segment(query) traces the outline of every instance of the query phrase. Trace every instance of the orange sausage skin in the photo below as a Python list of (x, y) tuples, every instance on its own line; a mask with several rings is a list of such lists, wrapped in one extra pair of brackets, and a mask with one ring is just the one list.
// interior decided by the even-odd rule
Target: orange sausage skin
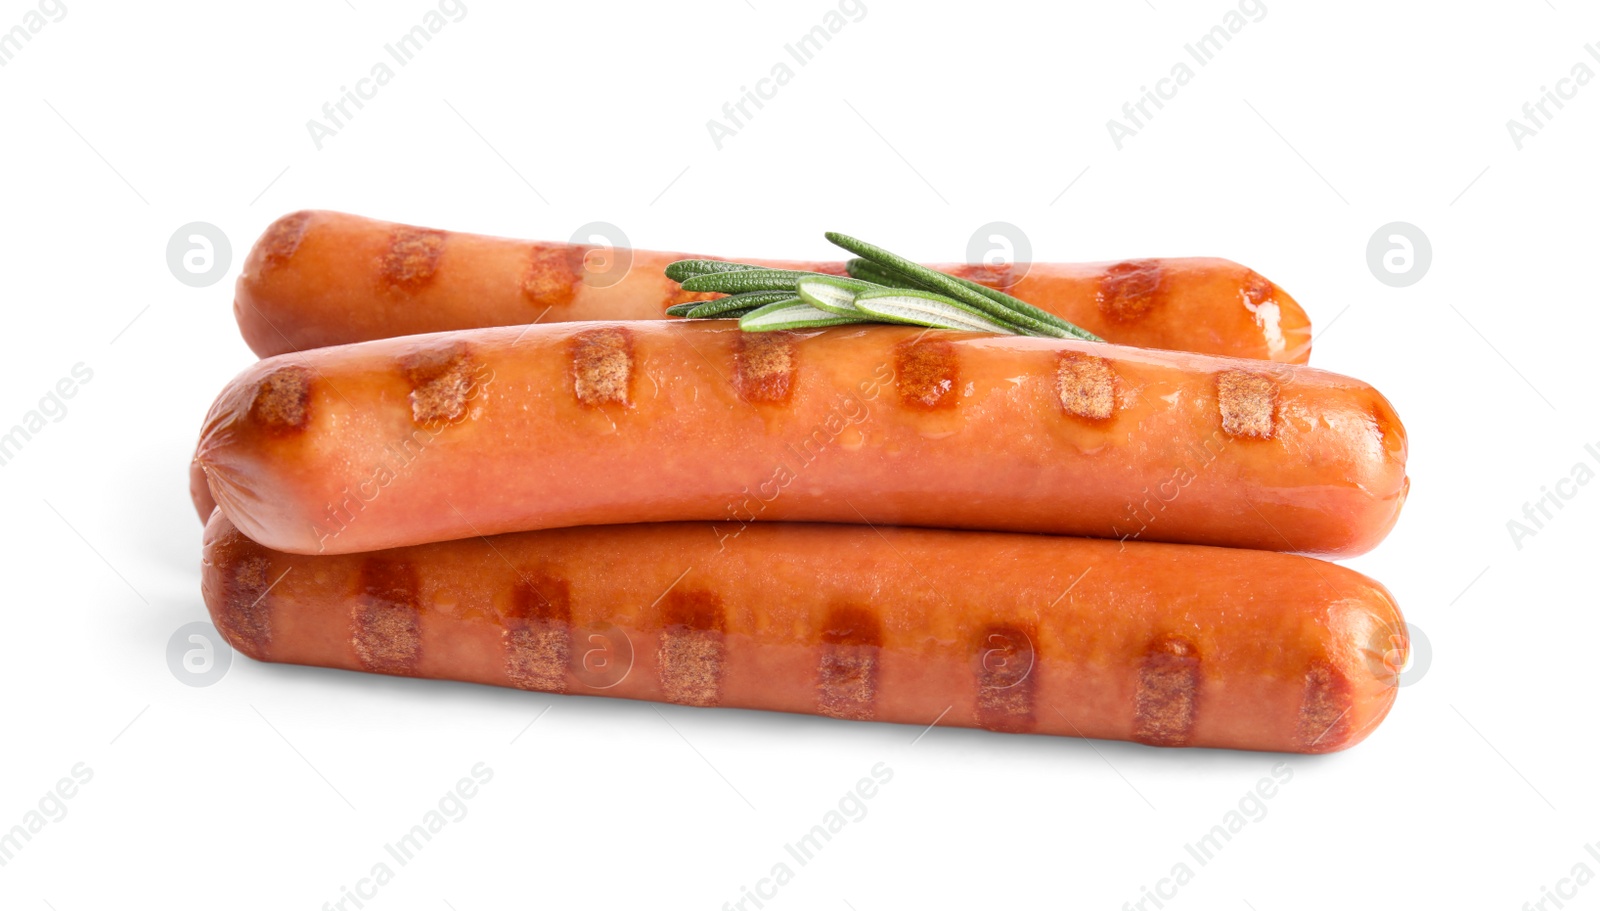
[(406, 337), (286, 355), (257, 362), (227, 386), (209, 413), (197, 450), (212, 496), (242, 532), (269, 547), (294, 553), (346, 553), (538, 528), (701, 519), (736, 529), (757, 520), (845, 522), (1035, 532), (1221, 545), (1342, 556), (1365, 552), (1388, 533), (1406, 496), (1406, 433), (1388, 402), (1368, 385), (1311, 368), (1070, 341), (862, 325), (804, 332), (745, 333), (728, 320), (552, 324)]
[(217, 505), (210, 492), (203, 467), (197, 458), (191, 461), (189, 472), (189, 491), (193, 505), (202, 523), (206, 522)]
[[(717, 296), (682, 292), (661, 270), (685, 254), (639, 250), (609, 250), (575, 244), (525, 241), (415, 227), (327, 211), (301, 211), (284, 216), (267, 228), (246, 259), (236, 288), (235, 313), (247, 344), (261, 356), (402, 335), (545, 322), (630, 319), (661, 320), (668, 305)], [(1310, 324), (1303, 310), (1286, 292), (1250, 269), (1219, 258), (1174, 258), (1091, 264), (935, 265), (940, 269), (1004, 290), (1118, 344), (1305, 364), (1310, 354)], [(843, 264), (741, 259), (759, 265), (843, 273)]]
[(841, 718), (1135, 741), (1148, 744), (1314, 753), (1342, 750), (1364, 739), (1390, 710), (1407, 647), (1404, 622), (1390, 594), (1379, 584), (1344, 567), (1280, 553), (975, 532), (767, 523), (728, 543), (708, 524), (640, 525), (549, 530), (343, 556), (292, 556), (254, 544), (218, 513), (206, 528), (202, 589), (214, 623), (234, 647), (255, 659), (567, 693), (819, 714)]

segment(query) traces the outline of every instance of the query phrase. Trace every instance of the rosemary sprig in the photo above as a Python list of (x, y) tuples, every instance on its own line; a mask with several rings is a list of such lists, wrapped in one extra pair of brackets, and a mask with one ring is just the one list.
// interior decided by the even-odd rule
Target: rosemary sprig
[(830, 242), (874, 263), (900, 273), (933, 291), (974, 307), (994, 319), (1021, 325), (1047, 335), (1102, 341), (1099, 337), (1025, 302), (992, 289), (974, 290), (983, 287), (925, 267), (878, 247), (837, 232), (827, 232), (825, 236)]
[(889, 287), (921, 287), (917, 283), (901, 274), (865, 259), (857, 257), (846, 261), (846, 270), (851, 277)]
[(728, 314), (742, 310), (746, 311), (777, 302), (792, 299), (796, 296), (792, 289), (746, 292), (708, 301), (694, 302), (684, 315), (688, 318), (734, 318)]
[(764, 268), (759, 266), (718, 260), (692, 259), (676, 261), (668, 265), (663, 271), (670, 280), (681, 282), (693, 276), (720, 272), (754, 270)]
[(1018, 334), (1020, 328), (988, 319), (982, 313), (937, 294), (917, 289), (893, 288), (856, 280), (821, 276), (802, 280), (796, 285), (800, 299), (819, 309), (845, 316), (943, 329)]
[(754, 332), (814, 328), (869, 322), (869, 319), (846, 316), (816, 308), (795, 297), (758, 308), (740, 317), (740, 329)]
[(917, 289), (881, 288), (856, 294), (853, 303), (857, 311), (883, 320), (944, 329), (993, 332), (1004, 334), (1021, 334), (1015, 325), (993, 321), (984, 313), (938, 294)]
[[(869, 281), (886, 288), (914, 290), (923, 293), (922, 300), (930, 300), (925, 295), (931, 295), (947, 304), (959, 304), (905, 274), (867, 260), (856, 258), (847, 262), (847, 269), (853, 277)], [(984, 311), (962, 304), (971, 315), (983, 318), (985, 323), (999, 323), (1005, 328), (998, 330), (988, 329), (984, 331), (1002, 331), (1014, 334), (1055, 337), (1024, 324), (1022, 320), (1011, 318), (998, 319)], [(966, 282), (966, 280), (950, 276), (957, 281)]]
[[(925, 290), (936, 290), (921, 283), (915, 278), (883, 265), (859, 257), (850, 259), (845, 265), (850, 276), (890, 287), (917, 288)], [(1005, 293), (966, 278), (945, 273), (936, 273), (943, 275), (999, 303), (1004, 304), (1017, 299)]]
[(881, 288), (881, 286), (865, 281), (826, 275), (816, 275), (803, 278), (796, 283), (796, 292), (801, 299), (817, 308), (845, 316), (861, 316), (860, 312), (854, 305), (854, 299), (858, 293)]
[(795, 285), (800, 279), (820, 274), (816, 273), (762, 268), (753, 268), (744, 270), (709, 273), (693, 276), (680, 283), (685, 291), (702, 292), (738, 293), (760, 291), (788, 290), (793, 294)]
[(713, 301), (681, 303), (668, 308), (668, 315), (690, 318), (737, 318), (745, 331), (768, 331), (873, 322), (910, 324), (930, 328), (1103, 341), (1099, 337), (1009, 295), (971, 281), (929, 269), (877, 247), (834, 231), (825, 236), (832, 242), (858, 255), (846, 263), (847, 277), (712, 260), (682, 260), (666, 266), (665, 273), (688, 291), (730, 295)]

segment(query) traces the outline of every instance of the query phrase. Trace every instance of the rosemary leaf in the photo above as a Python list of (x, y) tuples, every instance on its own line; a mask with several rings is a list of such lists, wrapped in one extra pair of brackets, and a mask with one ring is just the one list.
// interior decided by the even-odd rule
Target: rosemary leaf
[(701, 317), (694, 317), (697, 319), (714, 319), (735, 320), (740, 319), (745, 315), (759, 308), (757, 307), (743, 307)]
[(917, 289), (885, 288), (856, 294), (853, 304), (860, 313), (880, 319), (942, 329), (989, 332), (1016, 335), (1025, 333), (1017, 327), (991, 319), (983, 312), (937, 293)]
[[(857, 258), (845, 263), (845, 267), (853, 276), (891, 288), (914, 288), (914, 290), (939, 292), (912, 277), (889, 266), (881, 266), (873, 261)], [(1055, 334), (1036, 330), (1012, 315), (1001, 316), (989, 311), (977, 311), (988, 319), (997, 320), (1011, 327), (1011, 335), (1028, 335), (1037, 338), (1058, 338)], [(935, 272), (987, 296), (992, 289), (944, 272)]]
[[(959, 276), (950, 275), (949, 278), (990, 299), (1010, 309), (1015, 309), (1016, 304), (1032, 307), (1019, 299), (1004, 292)], [(1075, 337), (1087, 341), (1104, 342), (1104, 339), (1056, 316), (1045, 311), (1038, 311), (1044, 313)]]
[(796, 284), (796, 292), (801, 300), (819, 309), (845, 316), (859, 316), (853, 301), (856, 293), (883, 288), (870, 282), (847, 278), (819, 275), (800, 279)]
[(690, 318), (730, 318), (727, 314), (733, 311), (746, 311), (781, 301), (794, 299), (795, 295), (792, 290), (778, 290), (776, 291), (760, 291), (737, 294), (709, 301), (700, 302), (686, 314)]
[(666, 309), (666, 315), (674, 317), (686, 317), (694, 309), (706, 302), (700, 301), (694, 301), (673, 305)]
[(809, 272), (767, 269), (754, 269), (704, 274), (690, 277), (680, 284), (685, 291), (702, 292), (740, 293), (754, 291), (768, 291), (787, 290), (793, 293), (796, 282), (800, 279), (818, 274)]
[(990, 318), (1018, 325), (1039, 334), (1055, 337), (1104, 341), (1091, 333), (1027, 303), (992, 289), (975, 290), (971, 283), (925, 267), (878, 247), (837, 232), (827, 232), (825, 236), (832, 243), (874, 263), (898, 271), (926, 288), (980, 310)]
[(857, 257), (846, 261), (846, 269), (851, 277), (889, 287), (905, 288), (910, 287), (921, 288), (922, 286), (903, 274), (868, 260)]
[(845, 316), (815, 308), (796, 297), (761, 307), (746, 314), (740, 318), (740, 328), (746, 331), (771, 331), (791, 329), (817, 328), (866, 322), (870, 320)]
[(663, 270), (667, 277), (675, 281), (681, 282), (690, 277), (721, 272), (759, 270), (767, 267), (718, 260), (696, 259), (674, 261)]
[[(891, 267), (860, 258), (853, 258), (845, 264), (852, 276), (877, 283), (887, 287), (913, 289), (938, 293), (937, 289), (930, 287), (916, 278)], [(1013, 315), (1000, 316), (990, 311), (977, 311), (991, 319), (1000, 321), (1013, 328), (1011, 333), (1037, 337), (1059, 337), (1053, 333), (1039, 331)], [(987, 296), (991, 293), (998, 293), (976, 283), (962, 278), (933, 270), (927, 270), (934, 274), (944, 276)]]

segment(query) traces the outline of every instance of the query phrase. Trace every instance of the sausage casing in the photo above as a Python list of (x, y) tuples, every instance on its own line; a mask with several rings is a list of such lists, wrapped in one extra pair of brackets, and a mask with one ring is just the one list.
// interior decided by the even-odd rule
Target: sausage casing
[[(328, 211), (301, 211), (284, 216), (268, 228), (247, 256), (236, 288), (235, 313), (246, 342), (260, 356), (402, 335), (542, 322), (665, 318), (665, 308), (673, 304), (715, 296), (682, 292), (662, 271), (682, 254), (638, 250), (614, 250), (569, 243), (534, 242), (423, 228)], [(1243, 266), (1216, 258), (1171, 258), (1088, 264), (939, 265), (935, 268), (1001, 288), (1115, 343), (1304, 364), (1310, 353), (1310, 324), (1302, 308), (1278, 286)], [(843, 264), (742, 259), (756, 265), (843, 273)]]
[(757, 520), (827, 521), (1053, 533), (1348, 555), (1373, 547), (1394, 523), (1407, 490), (1405, 431), (1386, 400), (1367, 384), (1310, 368), (1060, 340), (865, 325), (795, 333), (745, 333), (728, 321), (554, 324), (415, 336), (316, 350), (258, 361), (228, 385), (211, 409), (196, 452), (216, 501), (248, 536), (270, 547), (296, 553), (345, 553), (538, 528), (653, 521), (718, 520), (732, 529)]
[(256, 659), (578, 694), (822, 714), (836, 717), (1137, 741), (1149, 744), (1302, 752), (1333, 752), (1362, 740), (1388, 713), (1407, 648), (1402, 617), (1385, 588), (1353, 571), (1305, 557), (1247, 550), (975, 532), (767, 523), (729, 542), (704, 523), (557, 529), (342, 556), (303, 556), (271, 551), (249, 540), (217, 512), (207, 526), (202, 589), (215, 624), (233, 646)]

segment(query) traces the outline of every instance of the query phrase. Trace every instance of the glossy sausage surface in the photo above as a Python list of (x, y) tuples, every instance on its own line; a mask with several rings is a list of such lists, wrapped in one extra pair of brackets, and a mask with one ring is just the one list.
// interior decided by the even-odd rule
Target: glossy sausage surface
[(1401, 613), (1384, 587), (1352, 571), (1308, 558), (1266, 552), (971, 532), (769, 523), (727, 542), (708, 524), (641, 525), (550, 530), (344, 556), (300, 556), (271, 551), (247, 539), (218, 512), (207, 527), (202, 590), (215, 624), (233, 646), (256, 659), (568, 693), (820, 714), (843, 718), (1137, 741), (1158, 745), (1327, 753), (1359, 743), (1389, 712), (1407, 646)]
[(211, 409), (197, 449), (213, 497), (236, 525), (265, 546), (297, 553), (345, 553), (538, 528), (654, 521), (829, 521), (1055, 533), (1349, 555), (1372, 548), (1393, 526), (1407, 490), (1405, 431), (1387, 401), (1370, 385), (1310, 368), (1080, 342), (871, 326), (792, 333), (744, 333), (729, 321), (550, 324), (409, 337), (316, 350), (259, 361), (229, 384)]
[[(235, 313), (246, 342), (261, 356), (401, 335), (544, 322), (664, 318), (667, 305), (716, 295), (684, 293), (661, 270), (685, 254), (518, 240), (421, 228), (328, 211), (303, 211), (284, 216), (268, 228), (247, 257), (236, 289)], [(1306, 314), (1284, 290), (1244, 266), (1216, 258), (1172, 258), (1089, 264), (939, 265), (935, 267), (1006, 291), (1119, 344), (1299, 363), (1309, 359), (1311, 331)], [(843, 262), (813, 263), (751, 259), (740, 262), (843, 274)]]
[(189, 468), (189, 490), (192, 503), (202, 523), (206, 522), (217, 505), (210, 492), (204, 469), (198, 459), (192, 459)]

